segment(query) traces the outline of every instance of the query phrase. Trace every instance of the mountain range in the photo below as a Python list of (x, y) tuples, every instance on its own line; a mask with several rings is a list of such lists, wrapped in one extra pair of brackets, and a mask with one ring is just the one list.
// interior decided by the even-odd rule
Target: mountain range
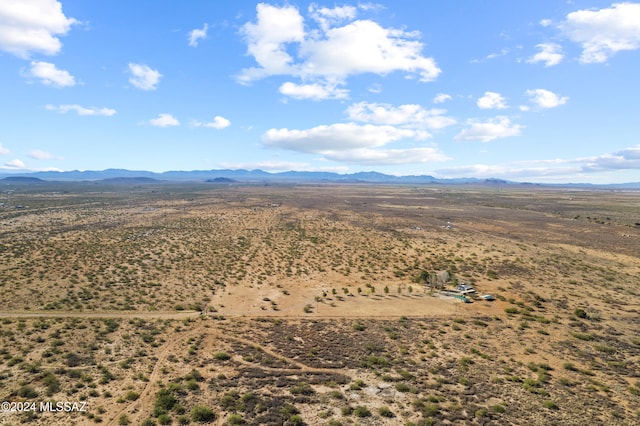
[(0, 179), (13, 182), (34, 183), (38, 180), (67, 182), (76, 181), (104, 181), (112, 183), (134, 183), (138, 184), (155, 183), (162, 181), (184, 182), (193, 181), (230, 184), (235, 183), (314, 183), (369, 183), (392, 184), (462, 184), (507, 185), (548, 186), (620, 189), (640, 189), (640, 182), (613, 184), (600, 184), (578, 183), (556, 184), (524, 183), (492, 178), (487, 179), (469, 178), (442, 179), (427, 175), (415, 175), (399, 176), (389, 175), (373, 171), (344, 174), (329, 172), (292, 171), (272, 173), (261, 170), (232, 169), (157, 172), (120, 169), (107, 169), (98, 171), (47, 171), (14, 173), (0, 172)]

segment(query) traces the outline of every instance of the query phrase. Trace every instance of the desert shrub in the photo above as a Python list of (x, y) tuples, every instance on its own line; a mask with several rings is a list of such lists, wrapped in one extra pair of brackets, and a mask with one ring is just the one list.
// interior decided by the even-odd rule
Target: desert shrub
[(129, 391), (125, 394), (124, 399), (131, 401), (134, 401), (138, 399), (139, 397), (139, 393), (135, 391)]
[(232, 414), (230, 415), (229, 415), (226, 421), (226, 425), (240, 425), (245, 423), (245, 422), (242, 416), (238, 414)]
[(356, 380), (356, 381), (350, 384), (350, 390), (359, 390), (363, 389), (366, 385), (363, 380)]
[(358, 417), (362, 418), (371, 416), (371, 412), (370, 411), (367, 407), (363, 406), (356, 406), (354, 409), (353, 414)]
[(353, 329), (357, 331), (362, 331), (366, 330), (366, 328), (362, 323), (358, 322), (357, 322), (353, 324)]
[(491, 407), (492, 411), (496, 412), (497, 413), (503, 413), (505, 412), (505, 408), (504, 406), (499, 404), (496, 404)]
[(289, 424), (292, 425), (303, 425), (305, 424), (302, 418), (299, 414), (295, 414), (289, 417)]
[(591, 335), (586, 333), (572, 332), (571, 335), (576, 338), (580, 340), (589, 341), (594, 339), (595, 338)]
[(159, 416), (158, 417), (158, 423), (161, 425), (168, 425), (172, 423), (172, 421), (171, 417), (167, 414), (166, 413)]
[(395, 387), (397, 391), (402, 392), (408, 392), (410, 391), (410, 387), (405, 383), (397, 383)]
[(18, 391), (17, 390), (17, 395), (24, 398), (34, 398), (38, 396), (38, 392), (31, 386), (29, 385), (25, 385), (21, 387), (20, 387)]
[(313, 388), (307, 383), (302, 382), (297, 384), (290, 388), (290, 392), (295, 395), (313, 395), (315, 392)]
[(61, 388), (60, 383), (56, 376), (52, 373), (47, 373), (43, 380), (43, 384), (46, 386), (47, 390), (46, 392), (47, 396), (51, 396), (60, 391)]
[(154, 404), (154, 414), (159, 415), (165, 413), (170, 410), (175, 406), (178, 401), (170, 390), (166, 389), (162, 389), (156, 393)]
[(586, 311), (580, 308), (576, 308), (574, 312), (574, 315), (579, 318), (586, 319), (588, 318), (588, 315)]
[(387, 407), (385, 406), (383, 406), (378, 408), (378, 414), (383, 417), (391, 418), (395, 417), (394, 413)]
[(217, 417), (215, 413), (208, 407), (201, 405), (197, 405), (192, 408), (191, 413), (191, 419), (193, 422), (204, 423), (208, 423), (214, 421)]
[(214, 359), (221, 361), (225, 361), (230, 359), (231, 358), (230, 355), (225, 352), (216, 352), (214, 355)]

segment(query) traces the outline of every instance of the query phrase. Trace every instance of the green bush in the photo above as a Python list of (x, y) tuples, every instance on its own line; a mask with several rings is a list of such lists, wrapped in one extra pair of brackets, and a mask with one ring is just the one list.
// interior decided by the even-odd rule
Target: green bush
[(191, 420), (198, 423), (209, 423), (215, 421), (217, 417), (215, 413), (208, 407), (201, 405), (197, 405), (192, 408), (191, 413)]
[(161, 425), (169, 425), (173, 422), (172, 421), (171, 417), (167, 414), (166, 413), (159, 416), (158, 417), (158, 423)]
[(353, 414), (356, 416), (362, 418), (371, 416), (371, 412), (370, 411), (367, 407), (363, 406), (358, 406), (354, 408)]
[(38, 396), (38, 392), (31, 386), (29, 385), (25, 385), (18, 389), (17, 395), (24, 398), (34, 398)]
[(221, 361), (225, 361), (230, 359), (231, 358), (230, 355), (225, 352), (216, 352), (214, 355), (214, 359)]
[(391, 418), (395, 417), (394, 413), (387, 407), (385, 406), (383, 406), (378, 408), (378, 414), (383, 417)]

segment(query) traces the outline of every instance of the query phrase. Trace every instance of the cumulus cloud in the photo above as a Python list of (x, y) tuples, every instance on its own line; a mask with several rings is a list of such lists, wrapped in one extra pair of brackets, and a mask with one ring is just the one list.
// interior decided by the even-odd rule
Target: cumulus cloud
[(461, 141), (472, 141), (477, 140), (483, 142), (488, 142), (496, 139), (516, 136), (520, 135), (521, 130), (523, 127), (522, 125), (512, 124), (509, 118), (505, 116), (498, 116), (483, 122), (479, 122), (475, 120), (468, 120), (469, 127), (462, 130), (459, 134), (454, 137), (454, 140)]
[(193, 47), (197, 47), (198, 45), (199, 40), (204, 39), (206, 38), (208, 30), (208, 25), (206, 22), (203, 27), (204, 28), (198, 29), (193, 29), (193, 30), (189, 32), (189, 43), (188, 41), (189, 46)]
[(221, 116), (215, 116), (211, 122), (204, 122), (195, 121), (191, 124), (196, 127), (205, 127), (219, 129), (223, 129), (230, 126), (231, 122), (227, 119)]
[(564, 104), (568, 102), (569, 97), (562, 97), (548, 90), (542, 89), (532, 89), (526, 91), (526, 95), (530, 97), (531, 102), (532, 102), (541, 108), (552, 108), (557, 107)]
[(478, 99), (477, 106), (482, 109), (504, 109), (508, 108), (506, 103), (506, 99), (499, 93), (493, 92), (488, 91), (483, 94), (485, 95)]
[(148, 123), (156, 127), (166, 127), (177, 126), (181, 123), (174, 117), (168, 113), (161, 113), (157, 118), (149, 120)]
[(345, 163), (375, 165), (419, 163), (435, 161), (443, 161), (449, 158), (433, 147), (417, 147), (388, 149), (383, 146), (404, 139), (421, 140), (427, 135), (424, 131), (397, 127), (389, 125), (382, 125), (347, 123), (338, 123), (329, 125), (323, 125), (304, 130), (270, 129), (262, 135), (262, 142), (266, 147), (283, 149), (310, 154), (320, 154), (327, 160)]
[(318, 22), (318, 23), (323, 30), (326, 30), (330, 27), (346, 20), (350, 20), (355, 18), (357, 13), (356, 7), (347, 5), (332, 8), (320, 7), (317, 4), (311, 3), (308, 9), (310, 17)]
[(636, 170), (640, 169), (640, 145), (635, 145), (637, 146), (628, 148), (612, 153), (601, 155), (602, 156), (580, 159), (585, 162), (582, 170), (586, 172), (594, 172), (610, 170)]
[[(511, 179), (520, 179), (556, 181), (572, 181), (591, 174), (628, 170), (638, 170), (640, 166), (640, 145), (593, 157), (543, 160), (530, 160), (502, 165), (493, 165), (477, 164), (439, 169), (435, 171), (436, 175), (446, 177), (475, 177), (482, 178), (497, 177)], [(593, 181), (592, 177), (587, 181)]]
[(81, 116), (112, 116), (116, 114), (116, 110), (111, 108), (84, 107), (80, 105), (76, 104), (66, 104), (57, 106), (49, 104), (45, 106), (45, 109), (52, 111), (56, 111), (62, 114), (66, 114), (70, 111), (74, 111)]
[(375, 149), (363, 148), (341, 151), (328, 151), (324, 153), (325, 158), (334, 161), (353, 164), (370, 165), (393, 165), (419, 163), (440, 162), (451, 159), (439, 151), (435, 148), (429, 147), (420, 147), (418, 148), (396, 149)]
[(253, 80), (271, 75), (284, 74), (289, 74), (294, 72), (292, 65), (293, 58), (287, 53), (285, 43), (302, 42), (305, 35), (303, 18), (299, 13), (298, 9), (293, 6), (276, 7), (264, 3), (260, 3), (256, 6), (257, 18), (257, 23), (248, 22), (243, 26), (242, 32), (247, 42), (248, 52), (258, 64), (259, 68), (244, 69), (239, 77), (240, 82), (248, 83)]
[(579, 60), (583, 63), (599, 63), (606, 62), (611, 56), (620, 51), (627, 50), (635, 50), (640, 48), (640, 3), (624, 2), (614, 4), (608, 8), (579, 10), (568, 14), (565, 19), (559, 26), (565, 35), (572, 41), (581, 45), (583, 50)]
[(303, 75), (327, 77), (328, 76), (340, 79), (356, 74), (373, 73), (382, 75), (396, 71), (404, 71), (410, 73), (417, 73), (420, 80), (425, 82), (434, 80), (441, 72), (433, 59), (421, 55), (423, 44), (416, 40), (418, 33), (401, 30), (384, 28), (377, 23), (369, 20), (358, 20), (341, 27), (332, 28), (326, 31), (323, 38), (309, 39), (300, 47), (301, 56), (305, 59), (300, 68)]
[(142, 90), (154, 90), (156, 89), (162, 75), (159, 71), (153, 69), (148, 66), (143, 64), (129, 63), (129, 71), (131, 75), (128, 81), (134, 86)]
[(0, 3), (0, 49), (25, 59), (29, 57), (32, 52), (37, 52), (49, 55), (55, 55), (61, 50), (62, 44), (58, 37), (66, 34), (77, 21), (64, 15), (61, 3), (55, 0), (5, 0)]
[(443, 103), (452, 99), (452, 96), (448, 94), (440, 93), (435, 96), (433, 100), (433, 103)]
[(2, 146), (4, 145), (0, 144), (0, 155), (8, 155), (10, 152), (10, 150)]
[(277, 129), (272, 128), (263, 134), (262, 140), (266, 147), (286, 149), (306, 153), (319, 153), (360, 148), (378, 147), (403, 138), (411, 138), (417, 135), (417, 131), (406, 129), (401, 129), (391, 126), (360, 125), (353, 123), (339, 123), (328, 125), (322, 125), (303, 130), (290, 130), (285, 128)]
[(75, 86), (75, 78), (67, 71), (58, 69), (53, 63), (45, 62), (32, 61), (29, 70), (24, 76), (39, 79), (41, 83), (45, 85), (59, 88)]
[(4, 167), (8, 169), (25, 169), (25, 163), (19, 159), (15, 159), (4, 163)]
[(545, 67), (553, 66), (559, 64), (562, 60), (564, 56), (562, 53), (562, 48), (559, 44), (553, 43), (541, 43), (536, 46), (539, 51), (526, 61), (529, 63), (534, 63), (543, 62)]
[(389, 125), (398, 125), (406, 127), (434, 129), (440, 129), (455, 124), (456, 121), (452, 118), (445, 116), (446, 110), (442, 109), (428, 109), (416, 104), (406, 104), (395, 107), (389, 104), (377, 103), (360, 102), (350, 106), (347, 110), (350, 119), (369, 123)]
[[(297, 98), (306, 98), (301, 93), (344, 84), (349, 76), (367, 73), (382, 75), (397, 71), (407, 72), (410, 76), (417, 75), (421, 81), (433, 81), (441, 72), (434, 59), (422, 55), (423, 44), (418, 39), (419, 33), (400, 29), (386, 28), (371, 20), (354, 20), (357, 10), (349, 6), (331, 8), (321, 8), (315, 5), (310, 5), (309, 12), (312, 19), (319, 23), (317, 28), (305, 28), (305, 21), (297, 8), (290, 5), (280, 7), (262, 3), (257, 6), (257, 17), (255, 22), (247, 22), (241, 30), (247, 43), (247, 52), (259, 66), (243, 69), (237, 78), (240, 83), (246, 84), (258, 79), (274, 75), (285, 75), (301, 78), (304, 84), (284, 87)], [(339, 98), (334, 91), (327, 98)], [(311, 96), (319, 100), (325, 94)]]
[(279, 91), (282, 94), (297, 99), (325, 100), (328, 99), (343, 99), (347, 98), (350, 90), (338, 88), (336, 84), (321, 84), (317, 83), (309, 84), (298, 84), (291, 82), (285, 82), (280, 86)]

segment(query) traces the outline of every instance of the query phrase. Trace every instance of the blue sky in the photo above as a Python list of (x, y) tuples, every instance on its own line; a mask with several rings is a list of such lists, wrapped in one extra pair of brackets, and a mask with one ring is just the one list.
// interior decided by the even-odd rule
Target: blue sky
[(34, 170), (97, 170), (112, 168), (158, 171), (227, 168), (263, 169), (268, 171), (323, 170), (344, 173), (373, 170), (396, 175), (429, 174), (438, 177), (494, 177), (521, 181), (606, 183), (640, 181), (640, 78), (640, 2), (538, 0), (534, 2), (495, 0), (345, 2), (155, 1), (3, 0), (0, 4), (0, 173)]

